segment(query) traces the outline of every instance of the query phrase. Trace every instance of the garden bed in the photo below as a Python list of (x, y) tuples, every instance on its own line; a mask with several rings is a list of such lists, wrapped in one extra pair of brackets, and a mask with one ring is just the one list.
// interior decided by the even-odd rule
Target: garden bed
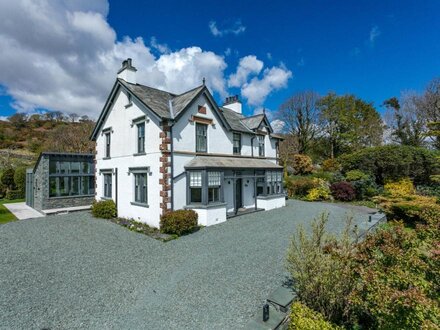
[(159, 229), (155, 228), (143, 223), (129, 219), (119, 218), (114, 218), (110, 219), (107, 219), (114, 223), (124, 227), (132, 231), (146, 235), (163, 242), (167, 242), (174, 239), (179, 237), (176, 235), (172, 235), (161, 233)]

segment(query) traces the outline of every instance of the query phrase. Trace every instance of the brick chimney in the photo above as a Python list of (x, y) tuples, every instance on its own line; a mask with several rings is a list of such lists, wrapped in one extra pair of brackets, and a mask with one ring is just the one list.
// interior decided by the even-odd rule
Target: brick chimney
[(117, 76), (119, 78), (124, 80), (129, 83), (134, 84), (136, 84), (136, 73), (137, 69), (133, 66), (132, 65), (132, 58), (128, 58), (122, 62), (122, 66), (119, 70)]
[(224, 102), (223, 107), (227, 108), (241, 114), (242, 112), (242, 105), (240, 100), (239, 99), (238, 95), (234, 95), (236, 96), (232, 96), (226, 97), (225, 104)]

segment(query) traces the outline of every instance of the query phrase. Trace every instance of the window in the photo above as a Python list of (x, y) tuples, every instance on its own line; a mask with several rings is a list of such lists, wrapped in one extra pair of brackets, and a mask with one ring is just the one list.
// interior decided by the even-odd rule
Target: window
[(103, 174), (104, 184), (104, 197), (109, 198), (113, 197), (112, 196), (112, 174), (108, 173), (104, 173), (106, 174)]
[(196, 152), (207, 152), (207, 125), (205, 124), (196, 123)]
[(94, 184), (94, 169), (92, 160), (84, 161), (69, 161), (57, 159), (49, 159), (49, 197), (78, 196), (86, 196), (93, 195), (95, 191)]
[(256, 175), (260, 177), (257, 178), (257, 196), (262, 195), (264, 195), (264, 191), (265, 181), (264, 177), (261, 177), (262, 176), (264, 176), (264, 171), (256, 171)]
[(190, 203), (201, 203), (202, 201), (202, 172), (200, 171), (192, 171), (194, 172), (189, 172), (189, 179), (190, 199)]
[(236, 154), (241, 154), (241, 134), (237, 133), (233, 133), (233, 153)]
[(111, 143), (110, 132), (106, 133), (105, 134), (105, 156), (106, 158), (110, 158), (110, 145)]
[(260, 157), (264, 157), (265, 153), (265, 141), (264, 143), (265, 136), (258, 136), (258, 140), (259, 154)]
[(280, 171), (266, 171), (266, 193), (267, 195), (274, 194), (278, 194), (282, 193), (282, 172)]
[(144, 122), (142, 123), (137, 124), (137, 152), (140, 153), (144, 153), (145, 151), (145, 124)]
[(146, 173), (136, 173), (134, 174), (135, 186), (135, 201), (136, 203), (147, 204), (147, 178), (148, 174)]
[(219, 172), (208, 172), (208, 203), (219, 202), (220, 200), (220, 195), (221, 177), (221, 173)]

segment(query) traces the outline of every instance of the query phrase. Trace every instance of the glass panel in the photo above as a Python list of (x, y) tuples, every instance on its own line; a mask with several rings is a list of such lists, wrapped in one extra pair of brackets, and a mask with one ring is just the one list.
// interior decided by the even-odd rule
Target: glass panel
[(233, 153), (238, 154), (242, 153), (241, 152), (241, 135), (237, 133), (234, 133), (233, 136)]
[(200, 171), (193, 171), (195, 172), (190, 172), (190, 187), (201, 187), (202, 185), (202, 172)]
[(80, 162), (71, 162), (70, 165), (71, 166), (70, 169), (70, 173), (75, 174), (79, 174), (80, 172)]
[(220, 195), (219, 190), (220, 192), (220, 188), (208, 188), (208, 202), (217, 202), (221, 199), (219, 197)]
[(70, 180), (71, 184), (70, 189), (70, 195), (75, 196), (75, 195), (79, 195), (79, 189), (80, 177), (71, 177)]
[(59, 173), (64, 174), (68, 174), (69, 172), (70, 162), (66, 162), (63, 161), (59, 162)]
[(91, 174), (91, 167), (89, 162), (81, 162), (81, 167), (83, 175), (84, 174)]
[(196, 123), (196, 152), (206, 152), (207, 150), (207, 125), (204, 124)]
[(94, 177), (88, 177), (89, 181), (89, 186), (88, 195), (89, 193), (91, 195), (95, 193), (95, 186)]
[(145, 151), (145, 123), (141, 123), (137, 125), (138, 131), (138, 153), (141, 153)]
[(267, 171), (266, 174), (266, 179), (268, 183), (272, 182), (272, 173), (271, 171)]
[(50, 159), (49, 166), (49, 174), (56, 174), (57, 172), (57, 161), (51, 160)]
[(208, 172), (208, 186), (220, 186), (221, 184), (221, 173), (219, 172)]
[(191, 203), (201, 203), (202, 199), (202, 188), (190, 188), (190, 199)]
[(58, 178), (59, 182), (59, 196), (68, 196), (69, 194), (69, 182), (70, 177), (60, 177)]
[(50, 177), (49, 180), (49, 195), (50, 197), (54, 197), (58, 196), (57, 187), (57, 182), (58, 178), (54, 177)]

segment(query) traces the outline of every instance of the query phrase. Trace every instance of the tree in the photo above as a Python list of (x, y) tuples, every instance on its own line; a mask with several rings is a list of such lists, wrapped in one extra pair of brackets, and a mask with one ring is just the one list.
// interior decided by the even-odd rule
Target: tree
[(20, 129), (26, 126), (27, 118), (27, 117), (25, 114), (21, 113), (16, 113), (8, 118), (10, 123), (14, 126), (15, 129)]
[(1, 179), (1, 183), (9, 189), (11, 189), (10, 190), (14, 188), (14, 174), (15, 172), (13, 168), (7, 168), (2, 174)]
[(74, 123), (79, 116), (77, 116), (79, 115), (75, 113), (71, 113), (68, 115), (72, 123)]
[(280, 106), (278, 113), (278, 119), (285, 123), (285, 127), (289, 134), (295, 137), (298, 143), (298, 153), (303, 154), (307, 153), (309, 151), (311, 143), (319, 130), (318, 124), (319, 118), (319, 110), (317, 107), (317, 102), (319, 99), (319, 95), (312, 91), (306, 91), (304, 92), (300, 92), (292, 96)]
[(345, 152), (351, 152), (366, 147), (376, 146), (382, 144), (383, 130), (383, 125), (381, 117), (371, 103), (368, 103), (352, 95), (337, 96), (335, 93), (330, 93), (319, 100), (318, 105), (320, 112), (320, 128), (323, 139), (327, 141), (330, 151), (328, 156), (332, 158), (336, 157)]
[(428, 131), (427, 135), (432, 139), (433, 145), (436, 149), (440, 150), (440, 134), (435, 132), (440, 130), (440, 77), (434, 79), (429, 83), (422, 96), (418, 101), (418, 106), (420, 110), (425, 116), (428, 127)]
[(90, 136), (92, 131), (94, 127), (94, 121), (89, 121), (78, 124), (71, 124), (67, 126), (62, 125), (57, 127), (52, 131), (49, 134), (48, 144), (45, 149), (49, 151), (60, 152), (76, 152), (80, 153), (85, 152), (94, 152), (94, 142), (90, 141)]
[(400, 101), (395, 97), (385, 100), (383, 104), (387, 109), (392, 111), (392, 114), (388, 116), (388, 126), (391, 130), (391, 137), (393, 141), (402, 145), (415, 146), (422, 146), (425, 144), (426, 132), (426, 117), (420, 109), (419, 103), (420, 97), (413, 93), (408, 92), (403, 93)]
[(21, 194), (21, 197), (24, 197), (25, 193), (26, 179), (26, 167), (19, 167), (15, 169), (14, 178), (14, 183), (18, 191), (19, 190)]

